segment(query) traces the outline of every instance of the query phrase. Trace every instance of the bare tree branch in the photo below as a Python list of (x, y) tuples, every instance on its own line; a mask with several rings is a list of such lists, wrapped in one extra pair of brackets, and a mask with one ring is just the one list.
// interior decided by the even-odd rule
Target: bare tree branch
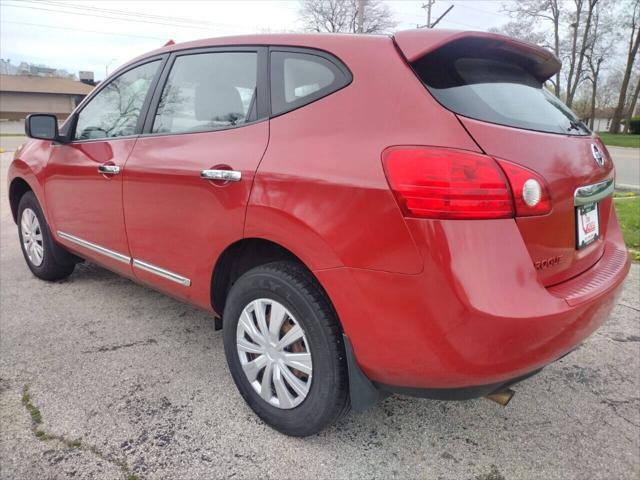
[(302, 0), (300, 14), (306, 30), (315, 32), (346, 33), (357, 33), (359, 28), (358, 21), (358, 14), (359, 6), (363, 6), (362, 19), (362, 33), (368, 34), (389, 32), (395, 27), (396, 23), (388, 6), (379, 0)]
[(636, 59), (640, 45), (640, 0), (634, 0), (633, 13), (631, 17), (629, 27), (629, 42), (626, 66), (618, 98), (618, 102), (611, 121), (609, 133), (618, 133), (620, 128), (622, 117), (624, 113), (624, 108), (626, 103), (627, 91), (634, 63)]

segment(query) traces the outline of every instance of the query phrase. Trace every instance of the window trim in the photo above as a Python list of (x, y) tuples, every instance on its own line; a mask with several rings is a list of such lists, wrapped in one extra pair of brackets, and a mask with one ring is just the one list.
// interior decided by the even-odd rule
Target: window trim
[[(146, 113), (144, 123), (139, 137), (150, 137), (176, 135), (188, 135), (223, 131), (246, 127), (269, 119), (270, 95), (268, 85), (268, 61), (268, 48), (264, 46), (249, 45), (245, 46), (218, 46), (187, 49), (171, 52), (160, 77), (156, 85)], [(191, 132), (152, 132), (153, 124), (161, 97), (167, 82), (168, 78), (177, 58), (181, 56), (214, 53), (233, 53), (236, 52), (257, 53), (256, 108), (257, 115), (255, 120), (237, 125), (232, 125)]]
[[(78, 144), (109, 141), (134, 138), (140, 135), (148, 110), (149, 105), (161, 74), (166, 64), (169, 54), (162, 54), (145, 58), (116, 70), (114, 73), (102, 82), (88, 95), (82, 101), (64, 123), (61, 128), (62, 133), (66, 131), (71, 139), (68, 144)], [(89, 102), (90, 102), (105, 88), (122, 75), (136, 68), (159, 60), (161, 60), (150, 84), (141, 108), (134, 134), (123, 136), (92, 139), (75, 139), (77, 123), (79, 116)]]
[[(286, 45), (272, 45), (259, 44), (251, 45), (209, 46), (177, 50), (150, 56), (124, 66), (114, 72), (86, 96), (62, 125), (61, 132), (71, 132), (71, 136), (75, 136), (75, 129), (78, 116), (88, 103), (104, 88), (121, 75), (135, 68), (157, 60), (161, 61), (147, 92), (136, 127), (136, 133), (131, 135), (98, 139), (72, 140), (67, 144), (77, 144), (145, 137), (194, 134), (223, 131), (252, 125), (275, 118), (315, 102), (347, 87), (353, 82), (353, 75), (350, 69), (334, 54), (321, 49)], [(195, 132), (180, 132), (152, 133), (151, 130), (161, 95), (176, 58), (183, 55), (207, 53), (223, 53), (226, 52), (257, 52), (257, 91), (256, 106), (257, 116), (256, 120), (239, 125)], [(305, 97), (305, 101), (279, 113), (273, 115), (271, 101), (271, 52), (298, 53), (318, 56), (327, 60), (344, 76), (344, 82), (337, 88), (310, 99)]]
[[(274, 118), (298, 109), (331, 95), (349, 86), (353, 81), (353, 75), (350, 69), (337, 57), (333, 54), (323, 50), (312, 48), (288, 46), (271, 46), (269, 49), (269, 60), (268, 68), (269, 80), (270, 118)], [(288, 108), (277, 113), (273, 113), (272, 102), (272, 97), (273, 93), (271, 71), (271, 53), (275, 52), (280, 53), (294, 53), (314, 56), (322, 58), (332, 64), (335, 68), (343, 77), (342, 81), (338, 81), (334, 84), (328, 86), (328, 91), (319, 90), (296, 101)]]

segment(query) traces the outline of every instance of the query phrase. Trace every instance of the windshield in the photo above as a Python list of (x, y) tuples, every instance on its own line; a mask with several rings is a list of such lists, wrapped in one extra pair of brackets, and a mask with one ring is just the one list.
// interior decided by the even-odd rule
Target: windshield
[(575, 135), (589, 135), (590, 131), (567, 106), (545, 88), (541, 81), (528, 72), (525, 65), (520, 65), (512, 60), (458, 56), (437, 54), (428, 56), (418, 61), (413, 65), (416, 72), (436, 99), (449, 110), (470, 118), (513, 127), (552, 133)]

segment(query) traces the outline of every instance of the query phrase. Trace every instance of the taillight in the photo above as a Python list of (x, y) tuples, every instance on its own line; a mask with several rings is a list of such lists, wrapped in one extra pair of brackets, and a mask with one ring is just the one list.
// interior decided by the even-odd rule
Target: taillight
[(404, 214), (408, 216), (431, 218), (454, 219), (492, 219), (514, 217), (513, 203), (508, 184), (502, 171), (493, 158), (485, 155), (459, 150), (450, 149), (406, 146), (408, 147), (390, 147), (382, 153), (383, 164), (388, 181)]
[(528, 216), (548, 214), (551, 210), (551, 202), (546, 183), (540, 175), (524, 167), (502, 160), (496, 160), (505, 173), (511, 186), (512, 193), (513, 193), (516, 216)]

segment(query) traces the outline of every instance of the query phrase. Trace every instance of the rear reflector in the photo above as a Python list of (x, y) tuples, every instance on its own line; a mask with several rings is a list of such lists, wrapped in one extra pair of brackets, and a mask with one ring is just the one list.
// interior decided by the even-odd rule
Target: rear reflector
[(496, 160), (505, 173), (510, 183), (514, 198), (516, 216), (524, 216), (543, 215), (551, 212), (551, 203), (549, 194), (544, 180), (539, 174), (521, 166), (502, 160)]
[(408, 216), (427, 218), (456, 219), (485, 219), (510, 218), (514, 216), (512, 197), (504, 174), (494, 159), (488, 156), (455, 149), (404, 146), (387, 148), (382, 155), (383, 164), (388, 181), (404, 214)]

